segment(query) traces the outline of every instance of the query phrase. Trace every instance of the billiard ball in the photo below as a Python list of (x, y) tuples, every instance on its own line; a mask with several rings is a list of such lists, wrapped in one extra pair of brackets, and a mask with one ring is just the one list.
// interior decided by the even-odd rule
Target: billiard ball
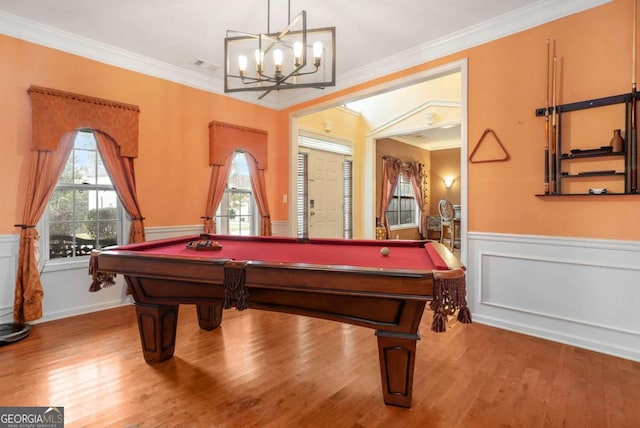
[(383, 256), (388, 256), (390, 251), (388, 247), (382, 247), (380, 251)]

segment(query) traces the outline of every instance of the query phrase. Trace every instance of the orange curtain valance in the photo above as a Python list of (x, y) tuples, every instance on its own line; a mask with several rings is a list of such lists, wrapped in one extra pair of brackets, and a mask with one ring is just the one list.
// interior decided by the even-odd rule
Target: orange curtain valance
[(246, 151), (254, 157), (258, 164), (258, 169), (267, 170), (267, 155), (268, 133), (262, 130), (244, 127), (220, 122), (213, 121), (209, 123), (210, 165), (224, 165), (229, 155), (238, 150)]
[(139, 106), (127, 104), (36, 86), (31, 86), (28, 91), (31, 99), (32, 109), (32, 150), (45, 151), (55, 151), (62, 136), (66, 133), (75, 129), (84, 128), (98, 129), (109, 135), (120, 146), (120, 153), (122, 157), (136, 158), (138, 154), (138, 128)]

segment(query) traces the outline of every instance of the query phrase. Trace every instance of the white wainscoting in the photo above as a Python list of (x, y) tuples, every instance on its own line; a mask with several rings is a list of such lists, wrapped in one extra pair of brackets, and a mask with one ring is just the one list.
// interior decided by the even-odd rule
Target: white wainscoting
[(636, 241), (620, 241), (479, 233), (468, 232), (468, 298), (474, 321), (481, 323), (633, 360), (640, 361), (640, 243)]
[(17, 266), (19, 243), (19, 235), (0, 235), (0, 323), (11, 322), (13, 319), (13, 305)]
[[(111, 308), (133, 303), (131, 297), (125, 294), (124, 279), (119, 274), (116, 278), (116, 285), (97, 292), (88, 292), (91, 281), (88, 271), (88, 260), (65, 263), (45, 264), (41, 274), (41, 280), (44, 292), (43, 307), (43, 317), (33, 323), (38, 323)], [(19, 246), (19, 235), (0, 235), (0, 322), (11, 322), (12, 316), (15, 284)], [(202, 232), (202, 225), (190, 225), (186, 226), (144, 228), (147, 240), (161, 239), (185, 235), (196, 235)]]
[(165, 227), (145, 227), (145, 236), (147, 241), (177, 237), (181, 236), (196, 235), (203, 233), (203, 227), (201, 223), (197, 225), (189, 225)]
[(287, 221), (272, 221), (272, 235), (275, 236), (290, 236), (289, 229), (289, 225)]
[[(181, 236), (202, 234), (203, 230), (201, 223), (200, 225), (191, 225), (167, 227), (149, 227), (145, 228), (145, 232), (147, 240), (151, 240), (162, 239)], [(272, 221), (272, 236), (289, 236), (288, 223), (287, 221)]]

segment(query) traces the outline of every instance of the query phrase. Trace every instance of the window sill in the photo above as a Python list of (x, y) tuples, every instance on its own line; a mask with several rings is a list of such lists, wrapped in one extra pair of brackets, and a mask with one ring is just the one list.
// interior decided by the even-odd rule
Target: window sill
[(418, 224), (403, 224), (405, 225), (394, 226), (390, 226), (390, 230), (392, 231), (396, 231), (413, 229), (418, 228)]
[(75, 270), (84, 269), (88, 269), (89, 263), (89, 256), (84, 257), (80, 257), (70, 260), (50, 260), (45, 262), (41, 273), (55, 272), (62, 271)]

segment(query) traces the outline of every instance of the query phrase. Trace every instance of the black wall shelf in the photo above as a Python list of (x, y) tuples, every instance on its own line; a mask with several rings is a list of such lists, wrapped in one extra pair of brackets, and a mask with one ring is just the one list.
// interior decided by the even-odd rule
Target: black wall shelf
[[(573, 111), (606, 106), (611, 105), (625, 103), (630, 103), (633, 99), (634, 93), (627, 93), (618, 95), (594, 99), (559, 105), (557, 106), (558, 114), (565, 113)], [(535, 110), (536, 117), (544, 116), (547, 110), (546, 106)], [(554, 111), (553, 107), (548, 107), (549, 115), (552, 115)]]
[(565, 154), (561, 155), (560, 158), (562, 160), (577, 159), (592, 158), (596, 157), (619, 156), (625, 156), (625, 152), (623, 151), (621, 152), (614, 152), (598, 154), (581, 154), (577, 155)]
[(557, 198), (561, 199), (567, 197), (584, 197), (593, 198), (613, 196), (625, 197), (629, 197), (640, 196), (640, 193), (620, 193), (608, 192), (600, 194), (582, 193), (578, 193), (556, 194), (535, 194), (536, 197), (543, 198)]
[[(545, 157), (545, 194), (535, 194), (541, 197), (586, 196), (592, 197), (607, 196), (636, 195), (640, 194), (638, 187), (637, 166), (637, 148), (631, 141), (632, 120), (635, 116), (633, 110), (637, 101), (638, 93), (634, 92), (576, 102), (558, 105), (554, 107), (550, 106), (535, 109), (535, 117), (547, 117), (550, 135), (549, 144), (550, 155)], [(625, 104), (624, 123), (624, 135), (626, 139), (623, 151), (612, 152), (610, 146), (605, 146), (584, 150), (573, 149), (569, 151), (567, 147), (563, 154), (562, 121), (562, 115), (575, 111), (608, 106), (618, 104)], [(578, 183), (593, 180), (595, 189), (604, 187), (597, 181), (598, 177), (616, 181), (614, 186), (617, 190), (624, 184), (624, 192), (609, 192), (598, 194), (594, 194), (582, 191), (574, 192), (564, 190), (569, 188), (569, 181)], [(581, 167), (586, 163), (600, 159), (615, 160), (616, 169), (598, 170), (592, 171), (568, 172), (568, 162)], [(616, 158), (622, 158), (619, 162)], [(563, 181), (565, 185), (563, 190)]]

